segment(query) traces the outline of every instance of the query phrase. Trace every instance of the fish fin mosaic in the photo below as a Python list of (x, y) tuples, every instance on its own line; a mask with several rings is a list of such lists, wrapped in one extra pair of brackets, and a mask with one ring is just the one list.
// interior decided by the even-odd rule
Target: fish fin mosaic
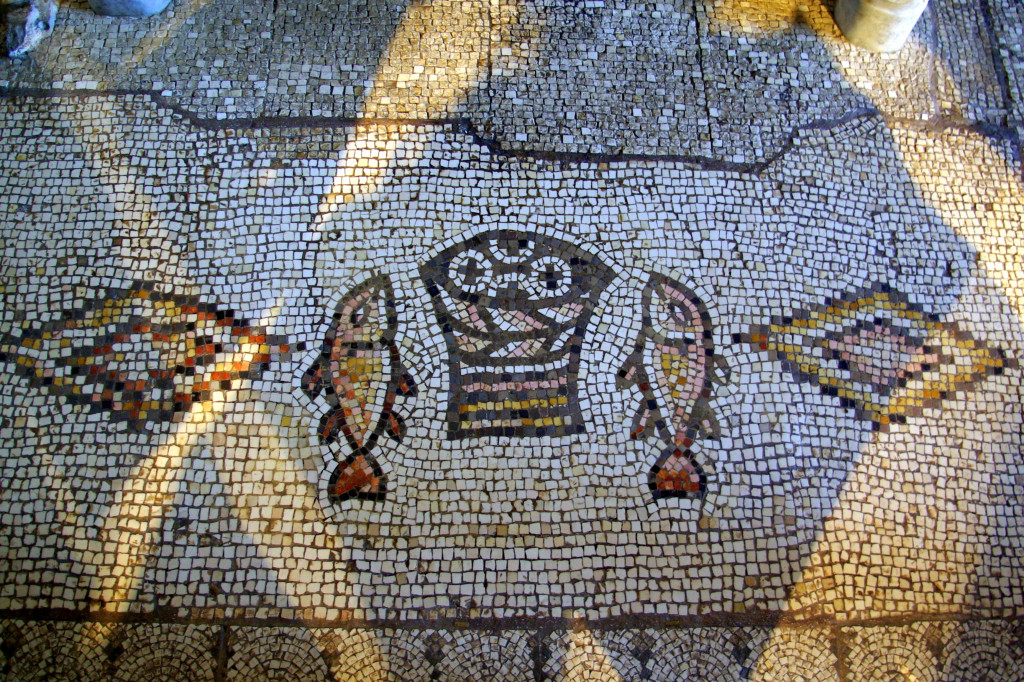
[[(578, 406), (580, 353), (596, 301), (615, 273), (592, 254), (555, 237), (509, 230), (494, 230), (478, 234), (441, 251), (420, 268), (445, 340), (450, 383), (445, 415), (449, 440), (479, 436), (522, 437), (571, 435), (586, 432)], [(704, 301), (685, 285), (671, 277), (657, 274), (648, 276), (642, 291), (642, 324), (629, 356), (617, 375), (618, 387), (637, 386), (642, 397), (631, 428), (632, 438), (657, 438), (663, 446), (649, 473), (647, 482), (653, 497), (703, 498), (707, 490), (707, 476), (695, 453), (698, 438), (720, 438), (721, 428), (710, 404), (713, 385), (728, 379), (729, 367), (715, 351), (712, 320)], [(319, 421), (318, 438), (323, 445), (343, 442), (348, 452), (330, 477), (328, 495), (333, 502), (351, 497), (380, 500), (387, 494), (387, 479), (374, 453), (381, 435), (400, 442), (407, 427), (395, 408), (397, 398), (414, 396), (417, 388), (394, 343), (398, 322), (393, 285), (385, 275), (375, 275), (346, 293), (336, 307), (320, 353), (300, 378), (301, 389), (311, 401), (323, 396), (330, 407)]]
[(578, 407), (578, 377), (582, 344), (597, 300), (614, 276), (612, 269), (595, 256), (562, 239), (514, 230), (494, 230), (480, 233), (441, 251), (420, 268), (447, 346), (450, 390), (447, 412), (448, 438), (452, 440), (481, 436), (562, 436), (586, 432)]
[(258, 379), (267, 369), (272, 358), (291, 351), (287, 337), (270, 335), (265, 328), (236, 315), (234, 311), (196, 296), (160, 292), (153, 282), (138, 281), (128, 287), (104, 289), (96, 297), (79, 297), (54, 321), (22, 320), (0, 332), (0, 361), (12, 363), (16, 373), (25, 378), (30, 386), (123, 423), (133, 432), (149, 432), (162, 423), (181, 422), (194, 405), (210, 400), (213, 392), (232, 389), (240, 379)]
[(387, 491), (386, 476), (373, 453), (382, 435), (400, 442), (406, 433), (405, 421), (395, 410), (396, 400), (417, 395), (416, 383), (403, 363), (395, 340), (397, 316), (393, 286), (387, 277), (377, 274), (347, 292), (336, 306), (319, 355), (301, 377), (301, 388), (311, 401), (322, 396), (330, 406), (319, 422), (318, 435), (321, 443), (327, 445), (343, 440), (349, 454), (340, 461), (329, 482), (329, 498), (336, 501), (353, 497), (376, 500), (383, 499)]
[(986, 377), (999, 375), (1017, 363), (1001, 349), (990, 346), (953, 323), (949, 323), (909, 302), (905, 296), (882, 283), (825, 299), (823, 303), (772, 318), (770, 323), (752, 328), (746, 340), (758, 350), (768, 353), (799, 381), (810, 381), (825, 395), (837, 398), (842, 406), (853, 410), (858, 417), (871, 421), (877, 431), (884, 429), (891, 423), (899, 423), (927, 407), (937, 407)]
[(728, 375), (728, 367), (715, 353), (712, 321), (705, 304), (692, 290), (673, 278), (656, 274), (650, 277), (642, 292), (642, 324), (629, 356), (617, 375), (618, 386), (636, 385), (643, 397), (634, 419), (631, 434), (634, 438), (659, 437), (665, 446), (648, 474), (648, 484), (654, 498), (673, 497), (702, 498), (707, 491), (707, 476), (696, 459), (693, 446), (699, 437), (720, 437), (720, 426), (709, 405), (713, 384)]

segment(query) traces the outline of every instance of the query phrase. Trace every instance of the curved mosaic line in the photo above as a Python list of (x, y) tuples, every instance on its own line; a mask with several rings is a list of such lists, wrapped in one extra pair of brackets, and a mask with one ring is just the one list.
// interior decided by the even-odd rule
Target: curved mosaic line
[(784, 368), (799, 380), (814, 383), (824, 395), (837, 397), (843, 407), (853, 409), (858, 417), (872, 421), (877, 430), (917, 413), (922, 407), (937, 406), (988, 376), (999, 375), (1017, 363), (1003, 351), (976, 339), (953, 323), (946, 323), (907, 301), (906, 297), (885, 285), (877, 285), (826, 299), (823, 303), (770, 320), (770, 324), (752, 327), (746, 341), (782, 362)]
[(308, 682), (328, 682), (331, 678), (327, 664), (318, 647), (312, 640), (309, 630), (296, 628), (233, 628), (229, 640), (229, 659), (226, 679), (230, 682), (247, 682), (251, 680), (290, 682), (297, 680)]
[(366, 629), (312, 630), (333, 678), (350, 682), (379, 682), (383, 680), (392, 679), (387, 674), (388, 663), (383, 654), (377, 631)]
[(735, 646), (726, 636), (731, 631), (720, 628), (687, 628), (683, 629), (631, 629), (596, 632), (587, 631), (552, 633), (548, 638), (548, 655), (544, 668), (545, 679), (573, 682), (577, 680), (695, 680), (717, 682), (746, 678), (747, 671), (742, 670), (742, 661), (750, 655), (750, 650)]
[(443, 652), (432, 652), (429, 656), (426, 647), (431, 633), (420, 630), (402, 629), (398, 630), (380, 629), (314, 629), (312, 632), (334, 679), (346, 682), (416, 682), (437, 679), (432, 673), (437, 668), (427, 659), (438, 660), (439, 655), (443, 657)]
[(941, 679), (963, 682), (1024, 682), (1024, 627), (1017, 625), (1014, 632), (1014, 626), (1003, 622), (967, 622), (958, 625), (950, 643)]
[(606, 648), (597, 634), (588, 630), (567, 632), (554, 632), (549, 635), (547, 646), (552, 653), (545, 662), (544, 671), (546, 678), (558, 682), (622, 682), (623, 678), (618, 669), (622, 664), (616, 665), (614, 653)]
[(939, 665), (936, 655), (927, 646), (922, 628), (914, 626), (898, 627), (858, 628), (847, 647), (847, 663), (846, 668), (851, 679), (866, 680), (912, 679), (921, 682), (937, 682), (941, 679)]
[(658, 632), (653, 630), (622, 630), (602, 633), (601, 644), (607, 653), (617, 672), (623, 680), (642, 679), (649, 678), (651, 664), (660, 649)]
[[(768, 633), (768, 639), (749, 668), (746, 678), (758, 682), (771, 682), (775, 680), (791, 680), (795, 682), (839, 682), (838, 660), (833, 650), (828, 630), (812, 628), (791, 629), (777, 628)], [(889, 679), (885, 678), (856, 678), (861, 679)]]
[(632, 433), (634, 438), (657, 436), (666, 445), (648, 474), (649, 487), (655, 499), (667, 497), (703, 498), (707, 489), (707, 477), (690, 448), (699, 436), (718, 438), (721, 429), (709, 405), (713, 384), (728, 375), (728, 368), (720, 357), (715, 355), (712, 321), (705, 304), (695, 293), (678, 281), (663, 275), (651, 275), (642, 293), (642, 326), (633, 346), (633, 351), (619, 371), (617, 379), (619, 386), (634, 384), (642, 392), (643, 400), (634, 418)]
[(473, 671), (472, 675), (476, 678), (490, 680), (494, 682), (515, 682), (532, 678), (533, 664), (531, 657), (531, 633), (523, 630), (506, 630), (498, 633), (466, 632), (455, 633), (454, 641), (447, 650), (444, 657), (437, 665), (436, 679), (448, 682), (456, 682), (466, 679), (466, 671)]
[(52, 623), (37, 623), (21, 621), (6, 621), (0, 628), (0, 678), (28, 682), (43, 682), (58, 677), (55, 661), (55, 654), (61, 643), (59, 627)]
[(660, 633), (659, 641), (652, 660), (646, 665), (649, 672), (648, 680), (697, 680), (711, 682), (726, 682), (739, 678), (739, 663), (729, 652), (721, 630), (710, 628), (694, 628), (683, 630), (671, 630)]
[(319, 356), (301, 377), (302, 389), (311, 400), (322, 395), (331, 407), (320, 421), (318, 432), (321, 443), (332, 443), (343, 437), (351, 452), (332, 474), (329, 483), (329, 498), (336, 501), (352, 497), (375, 500), (383, 499), (387, 491), (386, 478), (373, 453), (381, 434), (400, 442), (406, 431), (404, 420), (394, 409), (399, 396), (411, 397), (416, 395), (416, 384), (401, 359), (395, 340), (397, 317), (393, 288), (388, 278), (378, 275), (355, 287), (344, 296), (336, 307)]
[(111, 628), (102, 648), (101, 660), (105, 662), (104, 677), (121, 682), (171, 682), (176, 680), (191, 682), (211, 682), (215, 677), (215, 657), (216, 641), (213, 628), (200, 626), (184, 626), (157, 624), (118, 625)]
[(429, 680), (434, 664), (427, 659), (436, 660), (434, 655), (427, 656), (427, 641), (429, 634), (423, 631), (404, 630), (387, 630), (377, 633), (381, 641), (382, 657), (388, 669), (388, 676), (382, 679), (398, 682)]
[(124, 625), (119, 623), (89, 622), (75, 624), (68, 638), (68, 648), (72, 650), (68, 666), (73, 666), (82, 679), (101, 679), (109, 674), (108, 668), (111, 662), (107, 654), (107, 645), (113, 641), (123, 642), (125, 636), (123, 632)]
[(553, 237), (507, 229), (482, 232), (438, 253), (421, 267), (421, 275), (430, 297), (449, 352), (450, 391), (447, 418), (449, 440), (491, 435), (511, 437), (578, 435), (586, 430), (578, 409), (578, 376), (583, 340), (597, 300), (614, 275), (611, 269), (593, 255), (568, 242)]

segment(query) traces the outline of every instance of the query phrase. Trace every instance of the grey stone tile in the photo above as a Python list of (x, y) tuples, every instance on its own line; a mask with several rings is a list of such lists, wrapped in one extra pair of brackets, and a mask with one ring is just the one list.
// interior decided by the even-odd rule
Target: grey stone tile
[(1005, 75), (1010, 107), (1010, 120), (1018, 125), (1024, 122), (1024, 7), (1013, 0), (989, 0), (989, 5), (999, 58), (999, 66)]
[(475, 122), (507, 148), (601, 154), (686, 154), (706, 157), (711, 151), (696, 19), (690, 2), (652, 3), (603, 2), (566, 3), (556, 2), (502, 3), (503, 19), (494, 26), (501, 39), (492, 61), (490, 75), (478, 97), (474, 98), (468, 111)]
[[(266, 113), (271, 116), (355, 117), (364, 115), (363, 102), (381, 73), (388, 47), (405, 18), (408, 3), (403, 0), (354, 0), (331, 4), (313, 3), (302, 0), (278, 0), (271, 27), (272, 37), (266, 46), (269, 65), (265, 72), (269, 100)], [(395, 108), (377, 112), (379, 116), (407, 117), (412, 113)], [(441, 28), (423, 26), (424, 32)]]
[(942, 0), (931, 4), (931, 12), (934, 17), (937, 37), (937, 64), (936, 74), (940, 97), (941, 116), (993, 123), (997, 125), (1005, 125), (1009, 93), (1005, 89), (1002, 58), (996, 55), (993, 43), (993, 21), (987, 0)]

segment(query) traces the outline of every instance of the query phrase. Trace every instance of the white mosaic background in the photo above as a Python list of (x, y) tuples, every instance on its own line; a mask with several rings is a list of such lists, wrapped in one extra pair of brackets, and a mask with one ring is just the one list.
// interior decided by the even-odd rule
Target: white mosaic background
[[(235, 382), (179, 423), (141, 434), (4, 377), (3, 472), (0, 600), (7, 609), (164, 610), (186, 616), (408, 619), (431, 617), (693, 615), (793, 610), (795, 617), (962, 613), (1011, 616), (1021, 602), (1021, 380), (1014, 367), (883, 433), (733, 336), (776, 316), (874, 282), (887, 282), (922, 307), (1019, 359), (1021, 183), (1005, 169), (1006, 148), (972, 133), (925, 135), (868, 118), (797, 135), (793, 147), (759, 174), (711, 171), (677, 162), (553, 163), (499, 156), (451, 127), (197, 130), (141, 96), (6, 101), (7, 120), (33, 119), (4, 138), (4, 323), (26, 313), (43, 319), (99, 289), (143, 279), (208, 300), (307, 346), (277, 358), (260, 380)], [(417, 267), (453, 240), (498, 227), (557, 236), (599, 256), (618, 273), (599, 304), (582, 351), (581, 408), (588, 417), (586, 435), (553, 439), (445, 440), (446, 351)], [(385, 503), (322, 500), (326, 451), (312, 434), (324, 406), (308, 403), (297, 381), (317, 351), (334, 304), (348, 287), (375, 272), (392, 277), (398, 302), (400, 351), (419, 385), (419, 395), (398, 406), (410, 429), (405, 441), (378, 451), (392, 491)], [(660, 446), (627, 436), (640, 393), (615, 387), (614, 378), (639, 327), (639, 293), (646, 272), (668, 273), (701, 293), (715, 322), (715, 343), (733, 371), (712, 402), (724, 435), (700, 443), (700, 459), (710, 478), (708, 499), (649, 501), (645, 475)], [(947, 170), (951, 153), (963, 156), (956, 171)]]

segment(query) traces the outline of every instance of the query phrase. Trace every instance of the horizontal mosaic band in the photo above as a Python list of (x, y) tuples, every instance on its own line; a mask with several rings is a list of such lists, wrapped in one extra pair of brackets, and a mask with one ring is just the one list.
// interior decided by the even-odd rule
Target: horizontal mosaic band
[(966, 679), (982, 670), (991, 678), (1010, 681), (1024, 679), (1022, 628), (1020, 621), (934, 621), (895, 626), (824, 628), (703, 627), (594, 630), (579, 622), (573, 628), (499, 630), (361, 629), (143, 624), (0, 621), (0, 670), (11, 680), (39, 679), (40, 675), (62, 678), (157, 680), (173, 671), (177, 680), (269, 679), (283, 675), (296, 680), (403, 680), (462, 680), (468, 669), (507, 682), (601, 680), (743, 680), (747, 679), (880, 680), (901, 670), (920, 679)]

